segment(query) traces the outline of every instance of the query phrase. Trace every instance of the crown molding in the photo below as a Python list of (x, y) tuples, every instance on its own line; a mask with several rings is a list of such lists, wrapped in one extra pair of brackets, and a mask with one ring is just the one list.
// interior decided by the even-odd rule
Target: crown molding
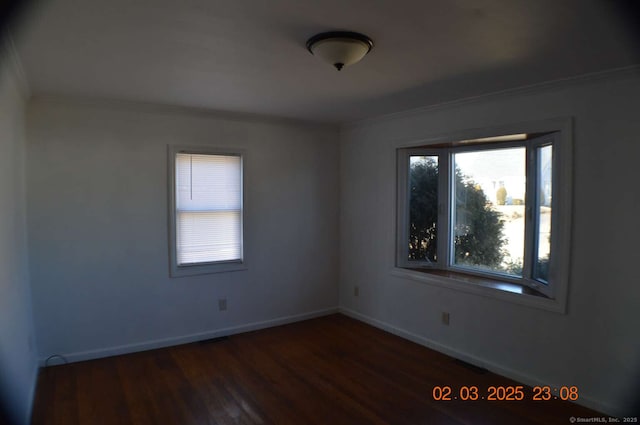
[(161, 103), (141, 101), (137, 100), (91, 96), (50, 92), (37, 92), (30, 100), (35, 103), (54, 104), (77, 106), (88, 108), (101, 108), (122, 111), (131, 111), (141, 113), (156, 114), (179, 115), (240, 122), (248, 122), (275, 125), (285, 125), (294, 127), (313, 128), (328, 130), (337, 132), (339, 128), (338, 123), (317, 121), (273, 115), (238, 111), (221, 110), (212, 108)]
[(560, 89), (588, 84), (604, 80), (634, 78), (640, 77), (640, 64), (590, 73), (512, 88), (488, 93), (424, 106), (407, 110), (346, 122), (340, 126), (341, 130), (348, 130), (388, 121), (420, 115), (429, 112), (439, 111), (486, 101), (503, 99), (518, 96), (548, 92)]

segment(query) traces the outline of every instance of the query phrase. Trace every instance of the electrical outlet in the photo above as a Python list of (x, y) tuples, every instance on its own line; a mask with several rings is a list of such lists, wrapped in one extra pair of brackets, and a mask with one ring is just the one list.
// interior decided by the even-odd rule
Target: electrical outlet
[(354, 286), (354, 296), (357, 297), (359, 296), (359, 288), (358, 286)]
[(227, 309), (227, 299), (225, 298), (218, 300), (219, 311), (226, 311)]
[(443, 324), (448, 326), (450, 322), (450, 316), (449, 312), (442, 312), (442, 314), (441, 319)]

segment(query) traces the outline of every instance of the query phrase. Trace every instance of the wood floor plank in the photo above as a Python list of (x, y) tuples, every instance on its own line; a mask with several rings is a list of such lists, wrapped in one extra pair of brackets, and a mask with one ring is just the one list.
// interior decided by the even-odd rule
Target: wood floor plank
[(42, 369), (39, 377), (32, 424), (102, 424), (133, 425), (162, 424), (197, 425), (313, 424), (326, 425), (414, 425), (428, 424), (443, 425), (522, 424), (527, 425), (566, 424), (570, 416), (593, 417), (603, 415), (572, 403), (557, 400), (546, 402), (531, 402), (531, 389), (527, 387), (525, 401), (435, 401), (432, 395), (433, 386), (450, 386), (456, 390), (463, 386), (476, 386), (483, 392), (490, 386), (512, 386), (521, 384), (489, 372), (471, 368), (449, 357), (342, 315), (338, 314), (302, 322), (233, 336), (212, 342), (197, 343)]
[[(116, 362), (112, 357), (99, 362), (88, 362), (78, 363), (76, 370), (76, 391), (78, 424), (90, 423), (96, 425), (107, 425), (117, 423), (125, 425), (132, 423), (120, 379), (117, 375)], [(100, 397), (95, 396), (100, 393)]]

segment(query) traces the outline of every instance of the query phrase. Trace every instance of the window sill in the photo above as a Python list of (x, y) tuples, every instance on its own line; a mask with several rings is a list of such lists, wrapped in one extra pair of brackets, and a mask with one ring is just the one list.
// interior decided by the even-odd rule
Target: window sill
[(185, 266), (178, 266), (172, 265), (170, 272), (170, 277), (174, 278), (181, 277), (201, 275), (232, 272), (247, 270), (247, 266), (245, 262), (239, 262), (223, 262), (219, 263), (197, 264)]
[(489, 298), (496, 299), (535, 308), (566, 314), (566, 304), (550, 298), (532, 289), (519, 285), (488, 278), (480, 277), (458, 272), (438, 270), (415, 269), (394, 267), (391, 271), (391, 275), (457, 291), (469, 293)]

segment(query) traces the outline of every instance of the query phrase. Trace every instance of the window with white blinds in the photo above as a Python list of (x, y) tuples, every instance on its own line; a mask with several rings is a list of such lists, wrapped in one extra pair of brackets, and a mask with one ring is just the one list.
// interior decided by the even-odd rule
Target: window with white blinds
[(173, 268), (179, 269), (194, 266), (214, 265), (222, 263), (240, 263), (243, 259), (243, 234), (242, 158), (241, 154), (222, 154), (194, 153), (177, 151), (173, 153), (173, 203), (173, 223), (172, 236)]

